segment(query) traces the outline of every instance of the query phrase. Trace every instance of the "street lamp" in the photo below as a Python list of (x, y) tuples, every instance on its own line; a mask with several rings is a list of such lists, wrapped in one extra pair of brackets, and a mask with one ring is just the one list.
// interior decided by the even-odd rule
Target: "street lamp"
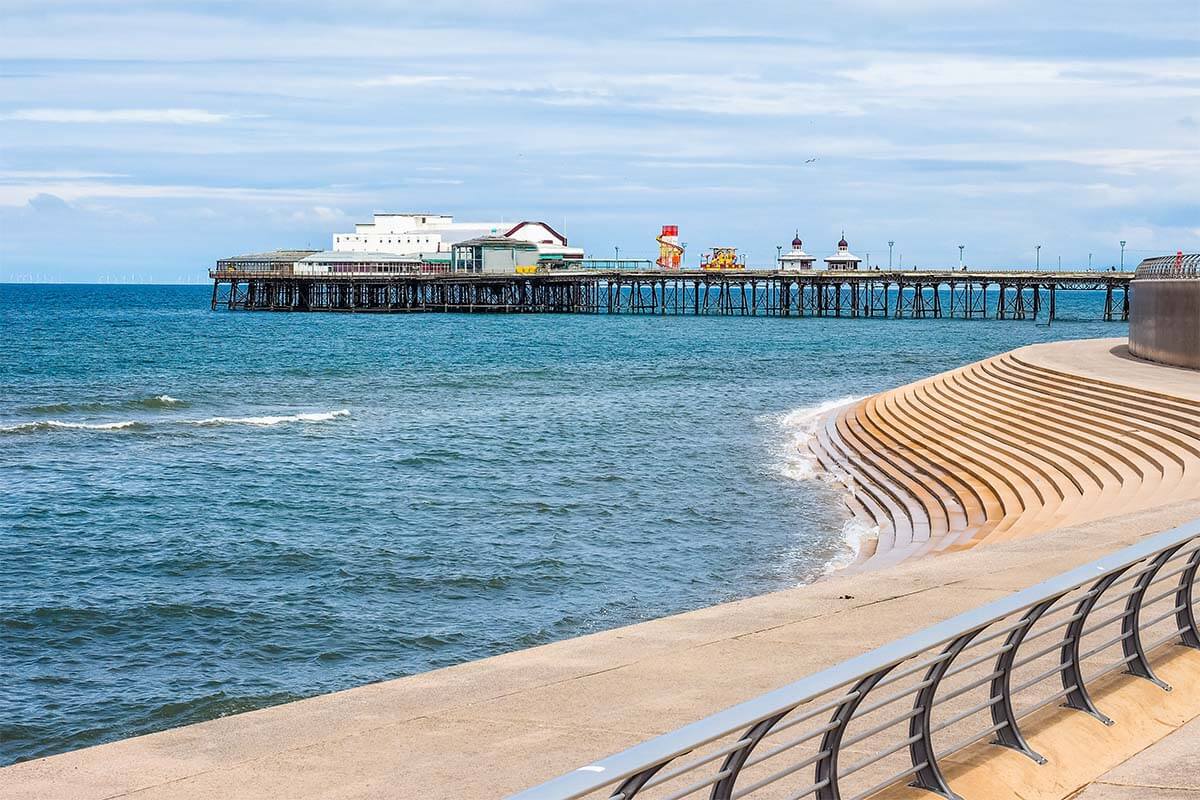
[(1091, 271), (1092, 269), (1092, 260), (1093, 254), (1089, 252), (1088, 257), (1088, 270)]
[(1040, 271), (1040, 250), (1042, 246), (1039, 244), (1035, 246), (1035, 255), (1036, 271)]
[(777, 244), (777, 260), (776, 265), (778, 269), (781, 264), (781, 256), (782, 246)]
[(958, 248), (960, 252), (959, 265), (959, 269), (962, 270), (964, 261), (963, 257), (964, 245), (960, 244)]
[(1121, 253), (1120, 264), (1122, 273), (1124, 270), (1124, 253), (1126, 245), (1126, 240), (1121, 240), (1120, 243)]
[(893, 266), (892, 253), (895, 242), (893, 240), (889, 240), (888, 244), (889, 246), (889, 271), (891, 271)]
[(615, 254), (614, 267), (619, 270), (619, 245), (614, 247)]

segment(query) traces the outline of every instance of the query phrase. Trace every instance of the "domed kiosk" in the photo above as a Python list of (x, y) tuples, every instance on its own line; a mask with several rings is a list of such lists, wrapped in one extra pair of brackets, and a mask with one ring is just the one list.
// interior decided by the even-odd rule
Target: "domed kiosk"
[(792, 250), (780, 257), (780, 269), (786, 271), (805, 271), (812, 270), (816, 258), (803, 251), (803, 244), (797, 232), (791, 243)]
[(862, 259), (852, 254), (848, 248), (848, 243), (845, 238), (844, 231), (837, 245), (837, 253), (824, 259), (827, 270), (858, 270)]
[(1131, 285), (1129, 343), (1129, 351), (1137, 357), (1165, 364), (1200, 370), (1200, 253), (1174, 255), (1146, 259), (1138, 267)]

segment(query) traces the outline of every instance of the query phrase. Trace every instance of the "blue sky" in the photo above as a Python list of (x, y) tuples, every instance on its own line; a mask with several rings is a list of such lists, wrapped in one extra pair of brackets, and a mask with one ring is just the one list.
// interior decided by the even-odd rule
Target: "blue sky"
[(1195, 1), (1062, 3), (974, 0), (694, 3), (478, 2), (200, 2), (0, 0), (0, 280), (200, 280), (216, 257), (279, 247), (328, 247), (330, 235), (377, 210), (428, 210), (470, 219), (546, 219), (595, 255), (650, 256), (660, 224), (679, 224), (692, 263), (707, 246), (734, 245), (765, 264), (798, 228), (808, 251), (825, 256), (844, 228), (854, 251), (886, 266), (889, 238), (905, 265), (954, 265), (961, 243), (971, 265), (1027, 265), (1041, 242), (1043, 264), (1112, 265), (1128, 239), (1127, 264), (1151, 253), (1200, 250), (1200, 6)]

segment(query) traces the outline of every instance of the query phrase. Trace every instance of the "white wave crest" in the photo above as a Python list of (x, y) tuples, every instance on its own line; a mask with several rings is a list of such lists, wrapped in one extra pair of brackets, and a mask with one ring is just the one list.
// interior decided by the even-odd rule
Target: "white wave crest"
[(798, 481), (810, 480), (819, 476), (820, 468), (809, 446), (816, 434), (818, 427), (827, 414), (841, 407), (865, 399), (861, 396), (847, 396), (825, 401), (815, 405), (798, 408), (781, 416), (778, 421), (787, 436), (784, 449), (777, 467), (778, 471), (787, 478)]
[(284, 423), (299, 422), (310, 423), (331, 421), (336, 418), (350, 416), (348, 408), (334, 411), (326, 412), (304, 413), (289, 415), (256, 416), (246, 417), (215, 417), (196, 421), (192, 424), (207, 426), (214, 425), (241, 424), (260, 426), (271, 426)]
[(184, 403), (184, 401), (165, 394), (161, 394), (154, 397), (153, 399), (165, 405), (178, 405)]
[(133, 420), (103, 423), (93, 423), (71, 422), (56, 420), (46, 420), (42, 421), (28, 422), (0, 428), (0, 433), (11, 433), (42, 430), (61, 430), (70, 429), (104, 431), (119, 430), (130, 428), (139, 425), (139, 422)]
[(865, 542), (878, 538), (880, 531), (879, 526), (872, 526), (857, 518), (851, 518), (843, 524), (842, 535), (844, 546), (843, 550), (826, 564), (825, 569), (826, 573), (834, 572), (855, 563), (859, 557)]

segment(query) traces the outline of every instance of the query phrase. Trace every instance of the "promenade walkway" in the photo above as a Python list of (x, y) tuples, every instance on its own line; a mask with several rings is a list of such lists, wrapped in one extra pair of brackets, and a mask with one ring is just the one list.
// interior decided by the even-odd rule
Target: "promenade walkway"
[(1200, 795), (1200, 719), (1197, 719), (1106, 773), (1074, 796), (1071, 800), (1193, 800)]

